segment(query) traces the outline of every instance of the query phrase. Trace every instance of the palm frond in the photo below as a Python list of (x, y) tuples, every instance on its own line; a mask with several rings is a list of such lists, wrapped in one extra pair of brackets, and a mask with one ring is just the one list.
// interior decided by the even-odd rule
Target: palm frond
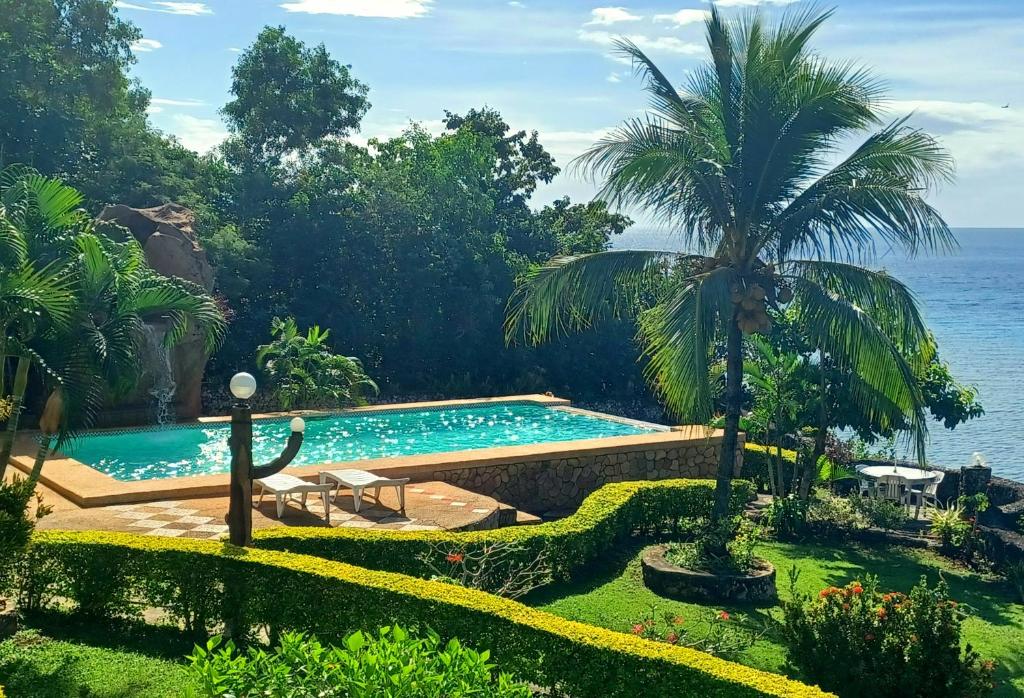
[(719, 267), (707, 273), (693, 276), (683, 281), (660, 303), (641, 315), (639, 334), (648, 363), (646, 370), (649, 379), (671, 412), (678, 417), (702, 423), (709, 421), (713, 408), (710, 379), (710, 359), (718, 328), (732, 321), (733, 305), (730, 299), (730, 289), (735, 277), (731, 268)]
[(522, 336), (530, 343), (542, 343), (551, 337), (588, 328), (599, 320), (634, 313), (639, 291), (650, 281), (666, 273), (669, 265), (685, 260), (688, 256), (667, 252), (628, 250), (614, 250), (584, 255), (559, 257), (529, 271), (509, 300), (505, 329), (508, 343)]

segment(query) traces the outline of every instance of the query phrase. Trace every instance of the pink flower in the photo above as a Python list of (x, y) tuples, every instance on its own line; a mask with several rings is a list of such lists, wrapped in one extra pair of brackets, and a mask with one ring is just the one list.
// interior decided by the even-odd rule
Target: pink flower
[(730, 614), (724, 610), (719, 612), (719, 618), (723, 621), (728, 621), (730, 618)]
[(632, 633), (635, 635), (641, 635), (645, 630), (645, 625), (641, 623), (637, 623), (632, 626)]
[(670, 632), (666, 637), (666, 641), (671, 644), (676, 644), (679, 639), (679, 635), (674, 632)]

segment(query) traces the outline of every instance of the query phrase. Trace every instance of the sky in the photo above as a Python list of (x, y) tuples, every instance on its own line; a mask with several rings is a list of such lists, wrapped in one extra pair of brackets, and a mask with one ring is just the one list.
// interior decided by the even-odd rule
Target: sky
[[(496, 108), (515, 129), (538, 130), (541, 142), (562, 166), (623, 120), (642, 113), (646, 104), (640, 81), (610, 48), (615, 37), (628, 36), (651, 56), (672, 80), (680, 85), (690, 70), (707, 58), (701, 24), (709, 5), (701, 0), (657, 0), (603, 4), (598, 0), (209, 0), (205, 2), (117, 0), (118, 13), (141, 28), (144, 37), (133, 47), (138, 61), (131, 71), (152, 93), (151, 123), (200, 153), (216, 146), (226, 133), (218, 111), (229, 98), (231, 67), (264, 26), (280, 25), (309, 45), (324, 43), (332, 55), (370, 87), (371, 108), (354, 140), (398, 135), (412, 120), (437, 131), (445, 110), (460, 112), (485, 105)], [(956, 181), (929, 195), (951, 226), (1024, 228), (1024, 0), (837, 0), (820, 6), (837, 10), (812, 44), (824, 57), (866, 65), (887, 85), (891, 99), (886, 106), (893, 118), (912, 113), (911, 123), (932, 132), (952, 153), (957, 163)], [(597, 189), (592, 182), (565, 170), (533, 198), (538, 205), (564, 195), (586, 201)], [(717, 5), (731, 15), (757, 6), (770, 15), (799, 7), (813, 0), (720, 0)]]

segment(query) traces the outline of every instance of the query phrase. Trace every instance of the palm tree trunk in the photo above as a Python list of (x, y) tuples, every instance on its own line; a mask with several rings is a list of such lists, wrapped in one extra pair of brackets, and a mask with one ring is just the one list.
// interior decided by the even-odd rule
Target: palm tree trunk
[(50, 434), (42, 435), (32, 470), (29, 476), (29, 481), (33, 488), (38, 481), (46, 458), (49, 453), (53, 438)]
[(737, 322), (738, 305), (728, 325), (727, 334), (725, 416), (724, 431), (717, 473), (714, 506), (712, 513), (713, 522), (721, 521), (728, 515), (731, 491), (731, 480), (734, 473), (738, 438), (742, 396), (741, 390), (743, 373), (742, 334)]
[(0, 481), (2, 481), (9, 461), (18, 427), (24, 397), (27, 387), (29, 368), (31, 361), (28, 357), (19, 357), (15, 373), (11, 396), (12, 400), (11, 409), (6, 428), (0, 437)]
[(810, 460), (806, 463), (800, 487), (800, 497), (805, 500), (809, 497), (810, 488), (816, 478), (818, 463), (825, 452), (828, 424), (828, 414), (826, 402), (827, 395), (826, 380), (824, 368), (824, 360), (822, 356), (822, 363), (820, 368), (819, 387), (819, 423)]

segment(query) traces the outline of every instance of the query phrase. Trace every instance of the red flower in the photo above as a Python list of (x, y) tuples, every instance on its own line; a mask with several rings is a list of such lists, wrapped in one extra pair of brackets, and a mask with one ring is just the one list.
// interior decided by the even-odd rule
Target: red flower
[(447, 554), (446, 558), (447, 562), (454, 564), (461, 563), (464, 559), (464, 554), (456, 552), (452, 552)]
[(678, 634), (674, 632), (670, 632), (666, 637), (666, 641), (671, 644), (675, 644), (678, 642), (679, 638)]
[(684, 617), (680, 616), (676, 616), (672, 619), (672, 623), (675, 625), (681, 625), (685, 623), (685, 621)]
[(632, 625), (632, 633), (635, 635), (640, 635), (644, 632), (645, 628), (644, 624), (640, 623)]
[(859, 594), (863, 593), (863, 587), (859, 585), (852, 587), (852, 592), (859, 595)]
[(880, 619), (885, 619), (887, 616), (887, 612), (885, 608), (880, 608), (877, 610), (877, 614)]
[(730, 618), (730, 614), (724, 610), (719, 612), (719, 618), (724, 621), (728, 621)]

